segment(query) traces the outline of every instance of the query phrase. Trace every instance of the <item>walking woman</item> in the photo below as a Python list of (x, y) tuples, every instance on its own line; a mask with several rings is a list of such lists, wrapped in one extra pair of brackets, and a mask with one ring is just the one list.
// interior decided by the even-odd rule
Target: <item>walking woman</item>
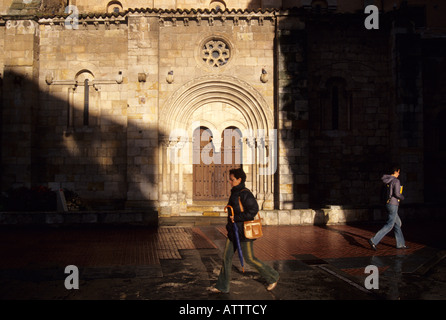
[(394, 229), (396, 244), (396, 249), (407, 249), (401, 227), (402, 223), (398, 214), (398, 210), (400, 201), (404, 200), (404, 196), (402, 194), (402, 189), (400, 181), (398, 178), (400, 174), (400, 167), (396, 165), (391, 167), (390, 174), (383, 175), (381, 179), (388, 187), (389, 191), (386, 207), (388, 214), (388, 219), (385, 225), (376, 233), (374, 237), (368, 240), (370, 245), (373, 250), (377, 250), (377, 245), (387, 233)]
[[(253, 220), (259, 209), (257, 202), (253, 194), (245, 187), (246, 175), (242, 168), (230, 169), (230, 183), (232, 187), (228, 205), (232, 207), (234, 211), (234, 221), (237, 225), (240, 242), (244, 260), (250, 265), (255, 268), (266, 281), (268, 283), (267, 290), (270, 291), (276, 287), (279, 276), (278, 272), (268, 265), (259, 260), (254, 256), (253, 245), (254, 240), (248, 239), (244, 236), (243, 222)], [(223, 264), (215, 287), (209, 289), (215, 293), (229, 293), (230, 289), (231, 272), (233, 256), (237, 248), (233, 224), (230, 218), (230, 210), (228, 210), (228, 222), (226, 226), (228, 234), (223, 254)], [(239, 198), (243, 208), (243, 213), (240, 207)]]

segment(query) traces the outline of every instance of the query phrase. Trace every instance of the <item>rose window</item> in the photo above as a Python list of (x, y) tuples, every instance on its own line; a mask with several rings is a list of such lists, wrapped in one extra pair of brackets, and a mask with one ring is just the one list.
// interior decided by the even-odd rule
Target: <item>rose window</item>
[(216, 68), (223, 66), (229, 61), (230, 57), (230, 49), (228, 45), (224, 42), (220, 40), (210, 40), (204, 44), (202, 49), (201, 56), (202, 59), (209, 67)]

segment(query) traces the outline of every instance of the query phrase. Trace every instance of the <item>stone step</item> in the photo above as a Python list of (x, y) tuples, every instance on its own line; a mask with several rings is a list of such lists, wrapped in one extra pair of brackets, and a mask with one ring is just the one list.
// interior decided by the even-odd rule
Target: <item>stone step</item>
[(207, 207), (203, 206), (188, 206), (186, 210), (186, 212), (195, 212), (202, 211), (200, 212), (211, 211), (224, 211), (224, 207), (214, 206)]
[(219, 212), (223, 212), (224, 210), (225, 205), (191, 205), (187, 207), (186, 212), (212, 212), (214, 211)]
[[(203, 216), (204, 211), (188, 212), (175, 216), (161, 216), (157, 210), (141, 209), (141, 210), (85, 211), (51, 212), (0, 212), (0, 225), (71, 225), (114, 224), (126, 224), (152, 226), (161, 225), (205, 225), (226, 224), (227, 220), (226, 214), (220, 210), (218, 217), (213, 210)], [(340, 206), (330, 206), (329, 208), (319, 209), (301, 209), (260, 211), (263, 225), (326, 225), (362, 222), (385, 221), (387, 214), (381, 207), (357, 208), (344, 208)], [(410, 205), (402, 207), (399, 214), (403, 220), (408, 219), (414, 220), (419, 219), (442, 219), (446, 216), (445, 207), (425, 205)]]
[(182, 216), (203, 216), (214, 217), (227, 216), (227, 214), (223, 211), (188, 211), (186, 212), (180, 213), (177, 215)]
[(202, 216), (181, 216), (163, 217), (159, 217), (159, 226), (205, 226), (220, 225), (224, 225), (228, 222), (226, 217), (216, 217), (206, 216), (200, 215)]

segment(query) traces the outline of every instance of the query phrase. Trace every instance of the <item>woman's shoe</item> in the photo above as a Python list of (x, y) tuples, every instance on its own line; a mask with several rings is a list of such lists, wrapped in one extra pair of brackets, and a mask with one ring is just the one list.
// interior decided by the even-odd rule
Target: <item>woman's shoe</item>
[(275, 281), (277, 282), (268, 285), (267, 290), (268, 291), (272, 291), (277, 285), (278, 281)]
[(214, 287), (211, 287), (207, 289), (213, 293), (227, 293), (229, 292), (224, 292)]

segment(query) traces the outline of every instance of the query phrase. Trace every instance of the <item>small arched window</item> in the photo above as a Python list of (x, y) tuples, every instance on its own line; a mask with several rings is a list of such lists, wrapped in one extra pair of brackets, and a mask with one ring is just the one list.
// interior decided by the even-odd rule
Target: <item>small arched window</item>
[(214, 0), (210, 2), (209, 9), (213, 9), (217, 11), (224, 11), (226, 9), (226, 5), (224, 1), (218, 0)]
[(327, 80), (325, 88), (325, 94), (323, 94), (322, 113), (322, 130), (350, 130), (350, 101), (345, 79), (338, 77), (334, 77)]
[(69, 120), (70, 126), (78, 127), (95, 126), (99, 124), (98, 101), (98, 93), (94, 85), (94, 76), (91, 71), (84, 69), (76, 74), (75, 80), (77, 84), (73, 92), (73, 102), (70, 113)]
[(320, 12), (325, 11), (328, 9), (328, 5), (327, 1), (323, 0), (313, 0), (311, 4), (313, 11), (320, 13)]
[(118, 1), (110, 1), (107, 5), (107, 13), (118, 13), (123, 11), (123, 7), (121, 3)]

